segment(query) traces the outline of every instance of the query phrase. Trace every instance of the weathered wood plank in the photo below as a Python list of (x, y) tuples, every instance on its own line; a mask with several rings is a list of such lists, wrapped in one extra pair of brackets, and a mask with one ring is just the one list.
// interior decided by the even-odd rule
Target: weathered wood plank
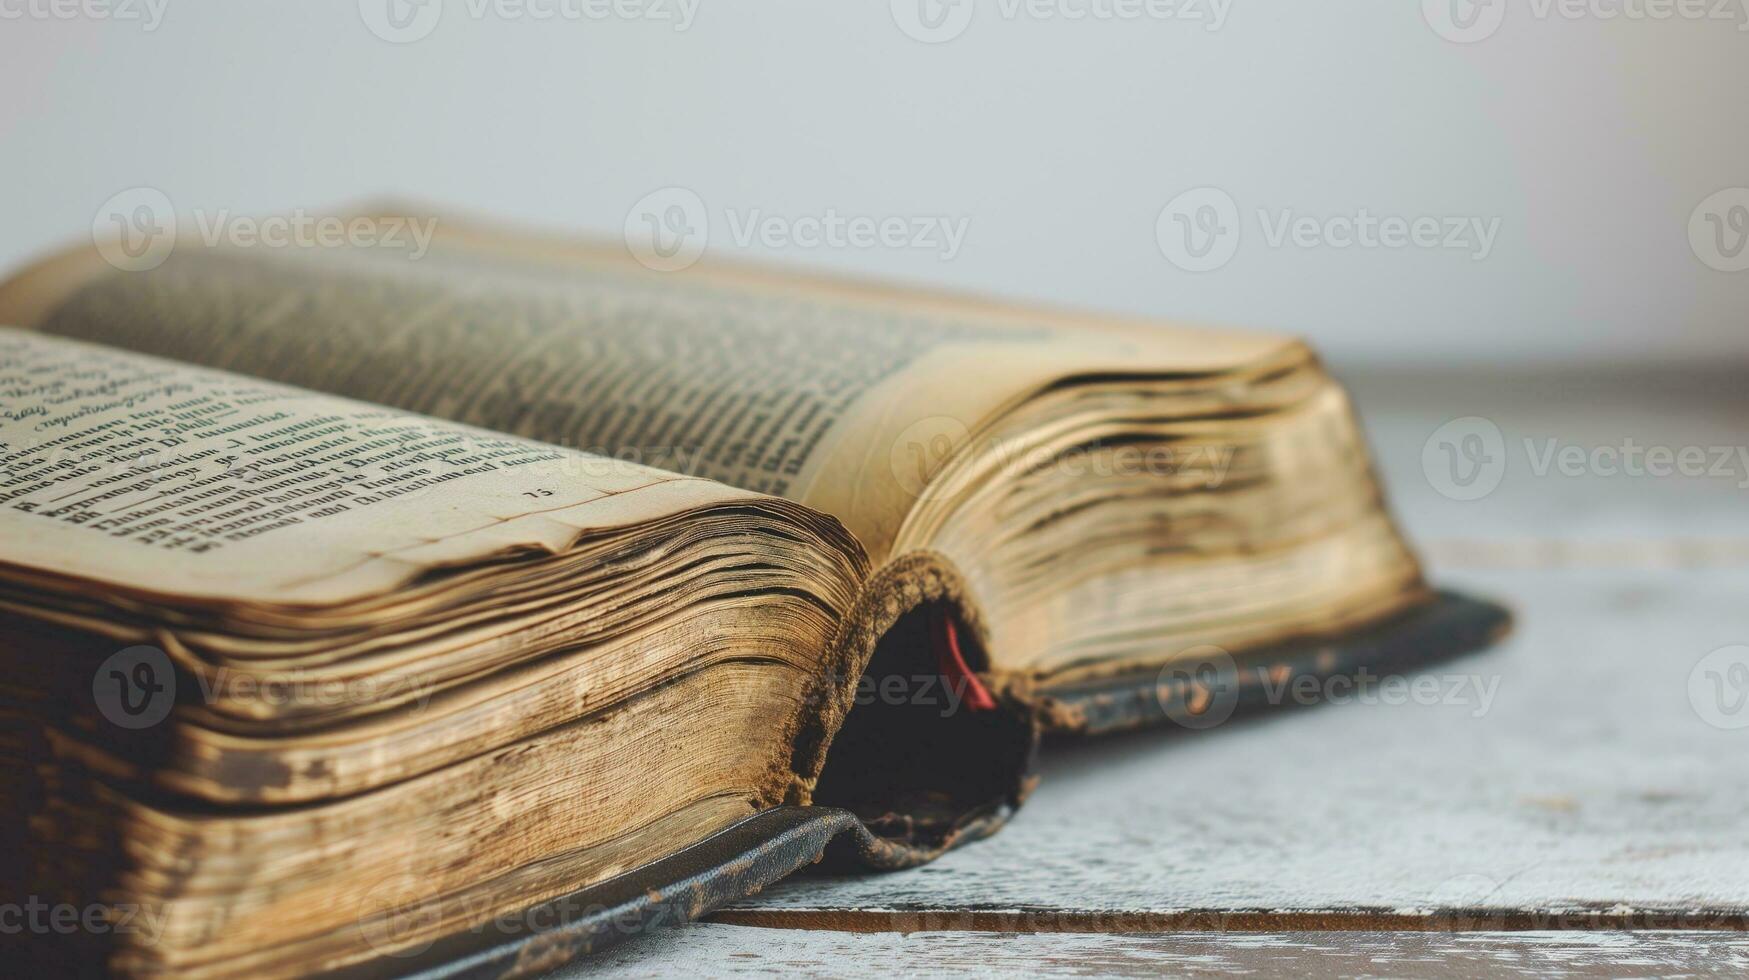
[(654, 934), (559, 973), (564, 978), (607, 977), (792, 975), (813, 976), (973, 975), (1100, 976), (1186, 976), (1220, 974), (1299, 978), (1373, 976), (1444, 978), (1471, 976), (1537, 977), (1743, 976), (1749, 969), (1749, 936), (1717, 933), (1362, 933), (1089, 935), (1077, 934), (1038, 935), (946, 932), (863, 934), (766, 929), (708, 924)]
[(1069, 928), (1124, 929), (1114, 912), (1295, 913), (1301, 925), (1317, 929), (1319, 913), (1434, 915), (1443, 910), (1485, 909), (1501, 915), (1580, 910), (1618, 915), (1615, 925), (1681, 926), (1684, 911), (1737, 913), (1749, 908), (1749, 727), (1725, 729), (1710, 722), (1749, 724), (1749, 707), (1690, 698), (1690, 676), (1710, 651), (1749, 641), (1749, 571), (1653, 572), (1571, 570), (1467, 573), (1451, 583), (1513, 600), (1521, 616), (1518, 636), (1501, 648), (1432, 670), (1431, 695), (1419, 704), (1405, 681), (1373, 684), (1369, 702), (1290, 710), (1201, 732), (1155, 732), (1051, 747), (1035, 796), (1003, 833), (912, 872), (843, 878), (801, 877), (739, 904), (741, 921), (820, 923), (819, 913), (1049, 912), (1093, 915)]

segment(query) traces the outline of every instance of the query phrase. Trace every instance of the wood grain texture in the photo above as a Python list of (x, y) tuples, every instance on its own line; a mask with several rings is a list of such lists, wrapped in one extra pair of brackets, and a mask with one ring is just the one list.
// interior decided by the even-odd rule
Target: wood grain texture
[(1390, 976), (1403, 978), (1502, 977), (1548, 977), (1741, 976), (1749, 971), (1749, 936), (1714, 933), (1394, 933), (1200, 934), (1093, 934), (1041, 935), (938, 932), (869, 935), (702, 925), (646, 937), (560, 973), (568, 980), (621, 977), (798, 975), (839, 977), (895, 975), (1173, 976), (1242, 975), (1259, 978)]

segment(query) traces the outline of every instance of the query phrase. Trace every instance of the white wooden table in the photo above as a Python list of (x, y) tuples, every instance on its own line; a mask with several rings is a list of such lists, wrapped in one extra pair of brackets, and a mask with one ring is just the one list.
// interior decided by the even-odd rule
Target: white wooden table
[[(570, 969), (567, 975), (730, 974), (779, 970), (830, 975), (971, 973), (1465, 976), (1483, 974), (1608, 976), (1749, 975), (1749, 646), (1749, 598), (1749, 448), (1749, 387), (1736, 377), (1395, 375), (1351, 377), (1397, 509), (1441, 584), (1506, 600), (1519, 614), (1516, 636), (1498, 649), (1431, 668), (1439, 694), (1392, 698), (1378, 685), (1367, 702), (1289, 710), (1199, 733), (1158, 731), (1047, 747), (1039, 791), (1004, 832), (915, 871), (848, 878), (799, 876), (695, 926), (655, 933)], [(1443, 447), (1422, 458), (1430, 434), (1456, 438), (1481, 428), (1449, 420), (1483, 416), (1499, 429), (1500, 484), (1480, 500), (1442, 471)], [(1636, 447), (1700, 448), (1709, 472), (1694, 476), (1615, 473)], [(1551, 447), (1583, 464), (1541, 466)]]

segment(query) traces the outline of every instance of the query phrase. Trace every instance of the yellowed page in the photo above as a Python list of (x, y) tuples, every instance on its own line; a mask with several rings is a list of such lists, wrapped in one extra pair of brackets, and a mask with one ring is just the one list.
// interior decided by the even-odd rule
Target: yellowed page
[(918, 461), (1063, 377), (1114, 372), (1218, 373), (1306, 356), (1298, 343), (1283, 338), (1019, 311), (976, 301), (701, 263), (681, 274), (647, 271), (622, 253), (444, 224), (424, 258), (380, 249), (215, 249), (181, 241), (167, 262), (148, 273), (113, 270), (90, 248), (40, 265), (0, 290), (0, 320), (264, 377), (661, 467), (795, 500), (839, 517), (880, 561), (917, 498)]
[(753, 496), (724, 486), (393, 410), (125, 351), (0, 327), (0, 573), (40, 587), (43, 574), (92, 581), (135, 595), (296, 605), (338, 602), (386, 591), (428, 569), (476, 560), (519, 546), (561, 548), (586, 531), (653, 520), (701, 505)]

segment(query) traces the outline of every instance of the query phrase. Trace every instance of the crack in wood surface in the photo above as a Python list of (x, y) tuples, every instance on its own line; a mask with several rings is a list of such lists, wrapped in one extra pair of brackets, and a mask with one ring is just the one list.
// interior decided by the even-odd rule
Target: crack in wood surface
[(1685, 931), (1749, 932), (1749, 911), (1698, 909), (1629, 909), (1618, 907), (1584, 907), (1568, 909), (1264, 909), (1133, 911), (1057, 909), (975, 909), (953, 908), (877, 909), (826, 908), (816, 909), (725, 909), (710, 916), (709, 922), (753, 927), (867, 933), (898, 932), (1101, 933), (1225, 932), (1240, 933), (1352, 932)]

